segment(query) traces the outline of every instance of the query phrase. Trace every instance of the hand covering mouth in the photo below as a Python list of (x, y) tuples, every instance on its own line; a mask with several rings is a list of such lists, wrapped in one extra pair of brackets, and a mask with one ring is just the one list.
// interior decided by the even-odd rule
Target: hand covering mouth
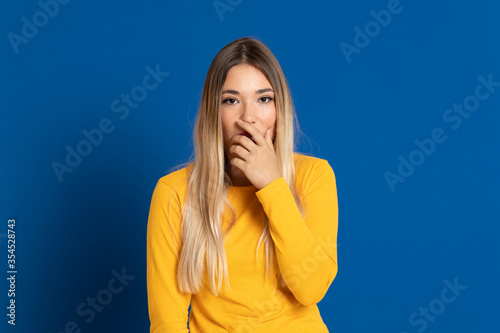
[(246, 132), (242, 132), (238, 134), (241, 135), (245, 136), (250, 139), (255, 143), (255, 141), (250, 133), (249, 133), (245, 131)]

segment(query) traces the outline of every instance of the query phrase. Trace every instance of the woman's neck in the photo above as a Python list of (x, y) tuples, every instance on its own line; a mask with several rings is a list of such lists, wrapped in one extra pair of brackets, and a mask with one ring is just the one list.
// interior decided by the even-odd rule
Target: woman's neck
[(248, 186), (252, 185), (252, 184), (241, 170), (233, 166), (231, 166), (231, 172), (230, 176), (231, 182), (233, 186)]

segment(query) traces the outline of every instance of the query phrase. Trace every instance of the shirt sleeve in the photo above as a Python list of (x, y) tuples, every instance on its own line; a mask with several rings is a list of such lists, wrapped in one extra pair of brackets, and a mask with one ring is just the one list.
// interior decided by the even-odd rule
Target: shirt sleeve
[(326, 160), (317, 160), (307, 172), (302, 181), (301, 186), (306, 205), (306, 211), (305, 218), (302, 217), (288, 185), (282, 176), (256, 192), (256, 194), (269, 220), (270, 234), (274, 242), (277, 262), (284, 279), (288, 287), (298, 301), (307, 306), (318, 303), (324, 296), (335, 277), (338, 271), (337, 260), (337, 248), (338, 210), (336, 184), (334, 172)]
[(178, 262), (180, 245), (181, 205), (179, 197), (167, 184), (159, 180), (152, 195), (147, 230), (147, 285), (149, 316), (151, 324), (150, 333), (187, 333), (188, 311), (191, 298), (191, 294), (181, 293), (178, 289), (176, 281), (176, 270)]

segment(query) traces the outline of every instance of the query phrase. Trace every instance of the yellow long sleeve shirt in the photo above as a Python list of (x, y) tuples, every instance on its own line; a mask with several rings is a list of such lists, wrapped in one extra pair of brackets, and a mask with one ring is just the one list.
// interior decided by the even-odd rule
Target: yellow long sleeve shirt
[[(148, 302), (152, 333), (247, 332), (257, 333), (296, 332), (319, 333), (328, 332), (316, 304), (323, 298), (337, 273), (337, 248), (338, 209), (335, 177), (332, 169), (326, 160), (295, 154), (296, 182), (302, 190), (307, 209), (305, 219), (301, 216), (290, 190), (283, 177), (277, 179), (258, 191), (254, 186), (233, 186), (229, 188), (228, 197), (236, 213), (236, 223), (230, 231), (225, 243), (230, 290), (223, 286), (217, 297), (212, 294), (209, 287), (205, 286), (196, 294), (180, 293), (176, 283), (176, 269), (180, 252), (181, 214), (187, 186), (187, 168), (181, 169), (163, 177), (158, 181), (152, 197), (147, 230), (147, 276)], [(265, 266), (264, 245), (260, 245), (257, 262), (256, 253), (258, 241), (263, 229), (266, 217), (269, 218), (270, 233), (275, 245), (276, 256), (269, 278), (265, 279)], [(278, 270), (282, 273), (287, 288), (280, 287), (277, 279)], [(187, 325), (189, 304), (191, 308), (189, 315), (189, 331)], [(173, 225), (173, 233), (169, 225), (169, 219)]]

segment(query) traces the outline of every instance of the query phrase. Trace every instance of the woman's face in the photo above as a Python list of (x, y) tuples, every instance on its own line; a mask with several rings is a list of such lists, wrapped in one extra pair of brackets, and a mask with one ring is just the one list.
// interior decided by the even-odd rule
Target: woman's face
[(270, 129), (272, 141), (275, 137), (276, 123), (276, 112), (274, 98), (274, 92), (271, 85), (262, 72), (258, 69), (248, 64), (239, 64), (230, 68), (223, 86), (221, 99), (222, 103), (221, 108), (221, 117), (225, 148), (226, 150), (230, 148), (230, 141), (233, 136), (238, 135), (248, 135), (243, 128), (240, 127), (237, 122), (240, 119), (253, 125), (264, 135), (267, 129)]

